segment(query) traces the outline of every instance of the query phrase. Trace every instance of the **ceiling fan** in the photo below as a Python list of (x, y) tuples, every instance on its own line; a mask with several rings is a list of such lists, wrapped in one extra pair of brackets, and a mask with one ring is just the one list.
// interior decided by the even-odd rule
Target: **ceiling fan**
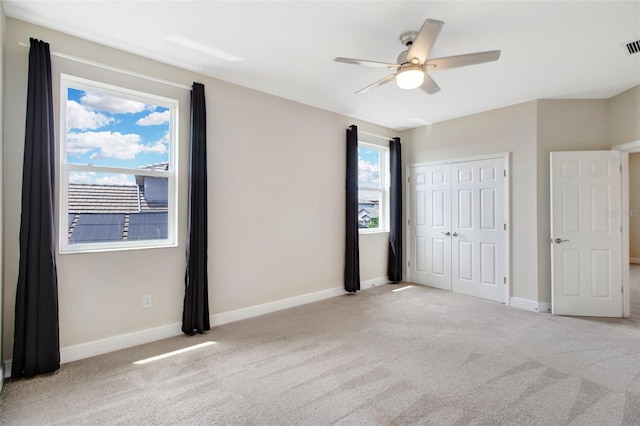
[(397, 57), (397, 63), (391, 63), (359, 59), (336, 57), (334, 61), (344, 63), (392, 69), (396, 69), (396, 72), (360, 90), (355, 94), (361, 94), (389, 82), (394, 79), (399, 87), (405, 89), (413, 89), (419, 87), (428, 94), (433, 94), (439, 92), (440, 88), (429, 74), (430, 71), (461, 67), (499, 60), (501, 50), (496, 50), (451, 56), (433, 59), (428, 59), (431, 49), (444, 25), (442, 21), (430, 19), (426, 19), (419, 32), (413, 31), (405, 32), (400, 35), (400, 41), (408, 48)]

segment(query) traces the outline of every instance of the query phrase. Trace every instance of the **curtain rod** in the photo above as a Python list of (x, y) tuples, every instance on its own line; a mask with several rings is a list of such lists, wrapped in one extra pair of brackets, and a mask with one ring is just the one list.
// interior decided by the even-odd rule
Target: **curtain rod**
[[(93, 61), (55, 51), (50, 51), (51, 55), (88, 65), (97, 67), (135, 77), (183, 89), (189, 90), (193, 89), (190, 86), (166, 80), (140, 73)], [(20, 42), (19, 45), (26, 48), (30, 48), (30, 45), (25, 43)]]
[(358, 129), (358, 134), (361, 134), (381, 139), (388, 141), (389, 141), (395, 138), (393, 137), (391, 137), (383, 136), (367, 132), (359, 130)]

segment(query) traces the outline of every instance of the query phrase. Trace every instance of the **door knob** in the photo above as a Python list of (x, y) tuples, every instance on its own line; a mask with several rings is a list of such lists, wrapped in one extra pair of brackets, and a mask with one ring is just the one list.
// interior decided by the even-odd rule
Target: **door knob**
[(455, 231), (452, 235), (455, 237), (457, 237), (459, 234), (456, 232)]
[(565, 240), (558, 238), (556, 238), (552, 241), (555, 242), (557, 244), (559, 244), (565, 242), (569, 242), (569, 240)]
[(448, 232), (440, 232), (443, 234), (447, 236), (451, 235), (451, 233), (447, 231)]

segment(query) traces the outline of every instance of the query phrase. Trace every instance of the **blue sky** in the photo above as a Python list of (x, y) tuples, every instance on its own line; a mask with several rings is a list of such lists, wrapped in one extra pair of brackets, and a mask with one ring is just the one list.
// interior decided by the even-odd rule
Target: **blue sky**
[(380, 183), (380, 151), (361, 146), (358, 149), (358, 168), (359, 172), (358, 177), (358, 185), (361, 187), (378, 187)]
[[(169, 160), (169, 108), (146, 104), (126, 99), (70, 88), (67, 95), (67, 139), (66, 144), (67, 162), (71, 163), (133, 168)], [(73, 172), (70, 177), (71, 182), (94, 183), (133, 183), (133, 176), (121, 175), (101, 175), (99, 179), (92, 179), (93, 174), (84, 172)]]
[[(368, 148), (364, 146), (359, 146), (358, 151), (358, 184), (360, 188), (367, 187), (379, 187), (380, 183), (380, 151)], [(359, 192), (359, 202), (374, 200), (379, 197), (379, 193), (368, 191), (362, 191), (362, 188)]]

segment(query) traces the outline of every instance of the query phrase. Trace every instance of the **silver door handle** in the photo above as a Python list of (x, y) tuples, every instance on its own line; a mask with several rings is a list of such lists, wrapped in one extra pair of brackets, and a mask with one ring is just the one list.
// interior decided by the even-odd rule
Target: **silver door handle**
[(457, 237), (459, 234), (456, 232), (455, 231), (452, 235), (455, 237)]
[(451, 235), (451, 233), (447, 231), (448, 232), (440, 232), (443, 234), (447, 236)]
[(556, 238), (552, 241), (555, 242), (557, 244), (559, 244), (565, 242), (569, 242), (569, 240), (565, 240), (558, 238)]

